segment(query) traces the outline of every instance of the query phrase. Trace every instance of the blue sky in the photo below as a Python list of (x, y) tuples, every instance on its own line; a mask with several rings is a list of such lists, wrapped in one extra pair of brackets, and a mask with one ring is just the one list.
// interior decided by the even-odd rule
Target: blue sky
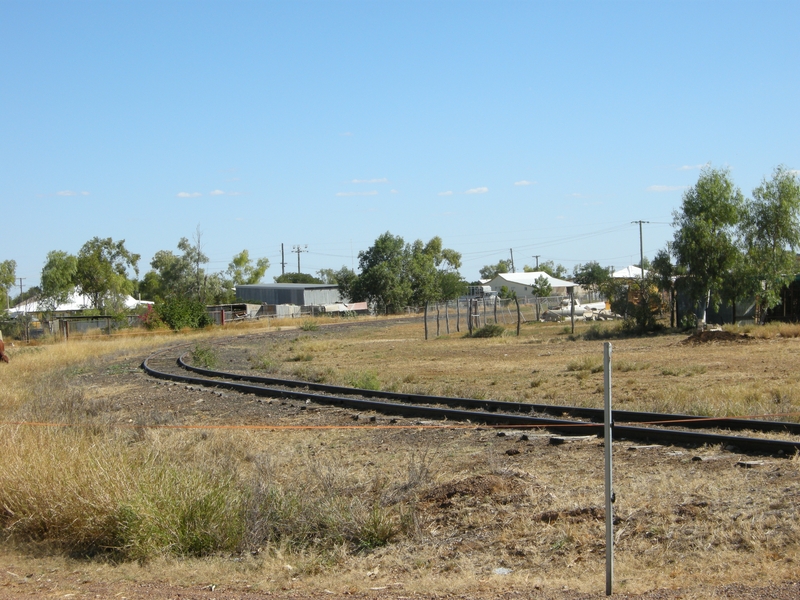
[(639, 229), (631, 221), (644, 220), (644, 252), (651, 257), (672, 237), (672, 214), (705, 163), (727, 168), (746, 196), (779, 164), (800, 169), (800, 2), (411, 2), (126, 2), (0, 1), (0, 260), (15, 259), (25, 286), (36, 285), (48, 251), (76, 252), (93, 236), (124, 239), (129, 250), (141, 254), (142, 275), (156, 250), (175, 250), (179, 239), (201, 231), (210, 271), (222, 270), (241, 249), (272, 261), (265, 282), (280, 274), (280, 246), (285, 244), (287, 272), (298, 268), (293, 245), (309, 245), (300, 258), (303, 272), (357, 265), (357, 254), (387, 230), (410, 241), (440, 236), (445, 246), (463, 253), (463, 277), (475, 280), (481, 267), (513, 255), (517, 267), (551, 259), (568, 267), (593, 260), (618, 268), (639, 260)]

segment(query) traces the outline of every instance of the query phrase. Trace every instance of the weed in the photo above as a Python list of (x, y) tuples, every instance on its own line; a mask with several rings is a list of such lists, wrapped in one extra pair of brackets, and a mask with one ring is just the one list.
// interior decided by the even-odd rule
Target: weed
[(212, 369), (216, 367), (218, 363), (218, 358), (217, 351), (209, 345), (197, 345), (192, 352), (192, 356), (193, 362), (197, 365), (205, 368)]
[(280, 371), (280, 366), (273, 358), (265, 354), (258, 356), (249, 358), (251, 364), (251, 368), (257, 370), (262, 370), (268, 373), (275, 373)]
[(639, 371), (647, 369), (651, 366), (647, 363), (640, 363), (628, 361), (621, 360), (612, 363), (614, 369), (620, 372), (624, 372)]
[(573, 372), (578, 371), (588, 371), (592, 373), (603, 372), (603, 361), (601, 358), (594, 356), (585, 356), (569, 362), (566, 367), (567, 371)]
[(301, 331), (318, 331), (319, 327), (318, 323), (312, 320), (304, 320), (299, 327)]
[(356, 388), (370, 390), (380, 390), (381, 388), (379, 379), (376, 373), (372, 371), (364, 371), (362, 372), (352, 373), (346, 378), (349, 386)]

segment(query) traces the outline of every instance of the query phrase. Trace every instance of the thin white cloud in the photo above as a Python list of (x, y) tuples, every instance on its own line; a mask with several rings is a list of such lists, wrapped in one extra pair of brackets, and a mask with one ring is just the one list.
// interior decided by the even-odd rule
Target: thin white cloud
[(451, 191), (447, 191), (443, 192), (439, 192), (438, 195), (439, 196), (449, 196), (453, 195), (453, 192)]
[(82, 190), (81, 195), (85, 196), (89, 196), (91, 194), (87, 191), (83, 191)]
[(651, 192), (666, 192), (683, 190), (687, 188), (687, 186), (679, 186), (657, 185), (652, 185), (648, 187), (647, 186), (646, 191)]
[(342, 136), (349, 137), (353, 135), (351, 132), (344, 132), (340, 134)]
[(70, 190), (64, 190), (57, 192), (58, 197), (59, 196), (76, 196), (77, 194), (78, 193)]
[(526, 186), (535, 184), (538, 183), (534, 181), (522, 180), (514, 183), (515, 186)]
[(474, 188), (470, 189), (465, 192), (467, 194), (481, 194), (486, 193), (489, 191), (488, 187), (480, 187), (478, 188)]
[(242, 195), (242, 192), (231, 191), (226, 193), (229, 196), (238, 196)]
[(701, 169), (707, 166), (710, 163), (703, 163), (705, 164), (691, 165), (685, 165), (681, 166), (678, 170), (682, 171), (695, 170)]
[(395, 194), (399, 193), (399, 191), (395, 189), (393, 189), (389, 191), (391, 192), (389, 193)]
[(377, 190), (374, 190), (366, 192), (340, 192), (336, 193), (337, 198), (338, 197), (364, 196), (373, 196), (378, 194)]
[(579, 193), (572, 193), (571, 196), (577, 198), (583, 198), (587, 197), (586, 195)]
[(374, 178), (372, 179), (355, 179), (351, 180), (351, 183), (356, 184), (368, 183), (373, 184), (384, 183), (388, 183), (388, 178)]
[(221, 190), (217, 189), (214, 190), (210, 192), (209, 191), (209, 195), (214, 196), (225, 195), (225, 192)]
[(202, 194), (198, 192), (179, 192), (176, 197), (183, 198), (191, 198), (198, 197), (202, 196)]

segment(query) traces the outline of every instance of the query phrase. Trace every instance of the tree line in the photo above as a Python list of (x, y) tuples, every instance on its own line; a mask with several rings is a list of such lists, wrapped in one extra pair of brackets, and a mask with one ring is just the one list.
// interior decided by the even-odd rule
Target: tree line
[(651, 327), (655, 321), (652, 289), (667, 294), (671, 326), (678, 325), (677, 297), (680, 292), (694, 309), (687, 314), (685, 324), (692, 321), (696, 311), (705, 324), (710, 309), (718, 310), (722, 304), (731, 306), (731, 321), (736, 322), (736, 304), (742, 300), (755, 299), (756, 311), (763, 323), (768, 311), (780, 303), (782, 290), (792, 282), (800, 270), (797, 251), (800, 246), (800, 182), (797, 173), (780, 165), (752, 191), (752, 197), (747, 198), (734, 183), (729, 169), (708, 166), (701, 171), (697, 183), (684, 192), (680, 208), (673, 212), (674, 238), (649, 261), (637, 266), (650, 270), (635, 303), (629, 302), (628, 285), (611, 280), (609, 271), (595, 262), (575, 266), (573, 277), (575, 282), (600, 292), (610, 299), (628, 303), (628, 308), (640, 327)]
[[(151, 269), (138, 280), (140, 256), (126, 249), (125, 240), (115, 241), (111, 238), (92, 238), (74, 255), (61, 250), (49, 252), (42, 270), (40, 284), (15, 299), (15, 303), (35, 297), (44, 313), (52, 311), (76, 292), (89, 296), (92, 310), (103, 313), (119, 313), (124, 311), (124, 301), (131, 294), (156, 303), (152, 318), (176, 327), (204, 325), (204, 305), (232, 303), (236, 300), (235, 286), (260, 282), (269, 266), (267, 258), (252, 259), (246, 249), (234, 256), (224, 272), (208, 273), (205, 266), (210, 260), (203, 250), (199, 228), (192, 240), (182, 236), (177, 245), (177, 251), (159, 250), (150, 262)], [(287, 273), (274, 278), (277, 283), (337, 283), (343, 296), (355, 302), (366, 301), (375, 311), (389, 313), (400, 312), (406, 307), (456, 298), (466, 292), (467, 284), (460, 276), (461, 254), (444, 247), (441, 238), (435, 237), (426, 243), (419, 240), (408, 243), (386, 231), (367, 250), (359, 252), (359, 274), (345, 266), (338, 270), (322, 269), (314, 276), (304, 273)], [(9, 304), (10, 290), (14, 285), (16, 262), (11, 260), (0, 263), (0, 285), (6, 298), (2, 308)]]
[[(798, 269), (796, 250), (800, 245), (800, 184), (797, 173), (781, 165), (746, 198), (733, 182), (729, 169), (705, 167), (696, 184), (684, 192), (681, 207), (673, 212), (674, 238), (652, 260), (638, 266), (650, 270), (647, 284), (642, 286), (638, 313), (633, 314), (641, 326), (655, 322), (646, 297), (651, 286), (669, 294), (672, 317), (678, 290), (684, 293), (705, 319), (708, 309), (754, 297), (762, 315), (780, 302), (781, 290), (794, 279)], [(160, 305), (234, 303), (236, 285), (259, 283), (269, 266), (268, 258), (252, 259), (246, 249), (234, 256), (224, 272), (208, 273), (199, 227), (192, 241), (182, 236), (175, 251), (159, 250), (150, 262), (151, 269), (138, 281), (140, 255), (130, 252), (122, 241), (96, 237), (85, 243), (75, 255), (60, 250), (48, 253), (41, 275), (41, 284), (17, 298), (36, 297), (45, 311), (53, 309), (76, 291), (89, 296), (93, 310), (119, 312), (126, 297), (135, 293)], [(367, 301), (376, 312), (395, 313), (407, 307), (455, 299), (466, 293), (468, 284), (460, 274), (461, 254), (444, 246), (440, 237), (409, 243), (387, 231), (376, 239), (372, 246), (358, 254), (359, 274), (348, 268), (319, 270), (316, 277), (301, 273), (276, 276), (276, 282), (337, 284), (343, 296), (355, 302)], [(571, 280), (614, 301), (629, 296), (627, 287), (612, 280), (609, 269), (594, 261), (574, 266)], [(10, 292), (16, 280), (14, 260), (0, 261), (0, 311), (10, 304)], [(536, 267), (525, 265), (524, 272), (541, 271), (558, 278), (568, 278), (567, 268), (547, 260)], [(489, 279), (512, 269), (509, 260), (480, 268), (481, 279)], [(551, 290), (544, 276), (535, 284), (535, 295), (545, 297)]]

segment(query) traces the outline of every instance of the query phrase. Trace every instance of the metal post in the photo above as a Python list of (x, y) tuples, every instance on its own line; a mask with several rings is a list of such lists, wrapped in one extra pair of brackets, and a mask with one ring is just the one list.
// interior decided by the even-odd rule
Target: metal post
[(612, 484), (612, 430), (613, 424), (611, 407), (612, 389), (612, 365), (611, 361), (612, 347), (611, 342), (604, 342), (604, 406), (605, 410), (604, 425), (605, 459), (605, 509), (606, 531), (606, 596), (612, 595), (613, 584), (614, 548), (613, 527), (613, 504), (615, 500)]
[(571, 325), (571, 332), (573, 335), (575, 330), (574, 328), (575, 324), (574, 303), (574, 287), (570, 287), (569, 290), (570, 305)]

